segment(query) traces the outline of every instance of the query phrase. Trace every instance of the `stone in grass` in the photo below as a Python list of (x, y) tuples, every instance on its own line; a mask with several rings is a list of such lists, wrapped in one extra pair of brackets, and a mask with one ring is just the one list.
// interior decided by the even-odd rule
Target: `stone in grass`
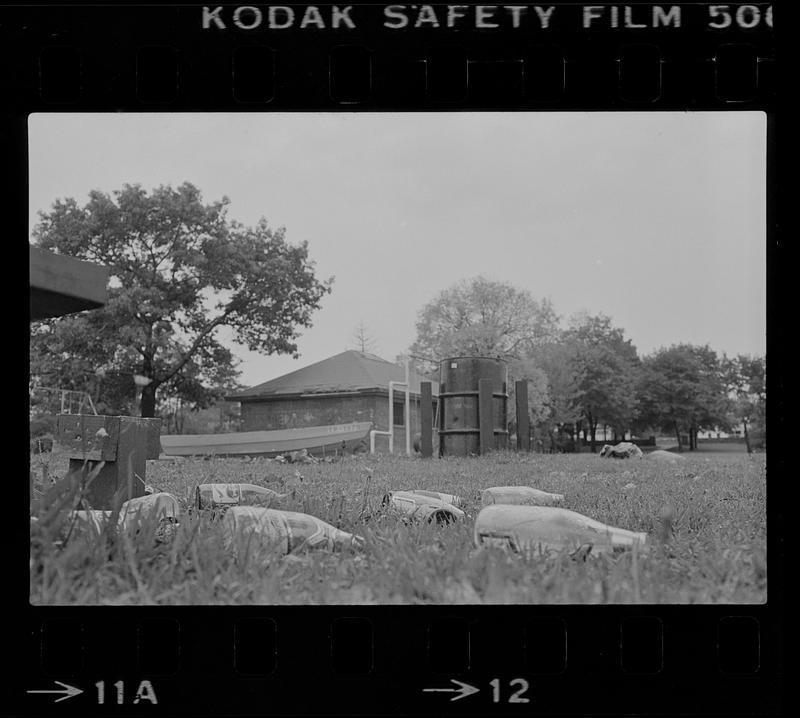
[(602, 458), (614, 458), (619, 459), (640, 458), (644, 455), (640, 448), (632, 443), (628, 442), (621, 442), (613, 446), (605, 444), (598, 455)]
[(663, 450), (655, 450), (647, 455), (647, 459), (661, 463), (675, 464), (680, 463), (685, 461), (685, 457)]
[(317, 459), (308, 453), (307, 449), (304, 448), (297, 451), (293, 451), (284, 455), (289, 463), (318, 463)]

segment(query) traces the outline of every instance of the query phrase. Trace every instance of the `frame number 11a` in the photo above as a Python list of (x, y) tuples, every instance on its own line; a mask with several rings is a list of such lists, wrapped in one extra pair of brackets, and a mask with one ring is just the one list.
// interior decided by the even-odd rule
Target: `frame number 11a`
[(107, 692), (105, 681), (102, 680), (95, 683), (97, 701), (99, 705), (103, 705), (107, 702), (113, 704), (122, 705), (128, 702), (136, 706), (142, 702), (154, 705), (158, 702), (153, 686), (149, 680), (141, 680), (134, 695), (126, 701), (125, 688), (125, 683), (121, 680), (115, 682), (109, 686)]

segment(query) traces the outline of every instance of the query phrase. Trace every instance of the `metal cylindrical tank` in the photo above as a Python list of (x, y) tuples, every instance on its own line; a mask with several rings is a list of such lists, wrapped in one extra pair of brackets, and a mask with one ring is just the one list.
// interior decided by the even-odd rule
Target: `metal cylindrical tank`
[(438, 429), (441, 455), (463, 456), (480, 453), (479, 384), (480, 379), (489, 379), (492, 384), (492, 404), (494, 449), (504, 449), (508, 446), (507, 413), (508, 396), (507, 387), (507, 363), (501, 359), (482, 357), (453, 357), (440, 361), (439, 412)]

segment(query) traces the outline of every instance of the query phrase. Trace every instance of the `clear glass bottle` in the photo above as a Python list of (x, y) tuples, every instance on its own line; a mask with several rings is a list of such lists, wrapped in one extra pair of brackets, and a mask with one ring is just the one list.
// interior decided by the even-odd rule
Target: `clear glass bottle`
[(229, 543), (235, 546), (237, 540), (249, 541), (256, 539), (283, 554), (291, 553), (310, 548), (339, 549), (349, 546), (357, 547), (363, 544), (363, 538), (354, 534), (342, 531), (314, 516), (303, 513), (251, 506), (233, 506), (225, 514), (223, 520), (223, 529)]
[(481, 498), (483, 507), (495, 504), (534, 505), (545, 506), (560, 502), (564, 499), (564, 495), (547, 492), (527, 486), (502, 486), (488, 488), (482, 491)]
[(465, 520), (466, 514), (461, 509), (440, 499), (424, 494), (412, 491), (392, 491), (385, 495), (382, 502), (384, 506), (389, 506), (399, 511), (411, 520), (435, 521), (439, 523), (447, 523), (458, 520)]
[(224, 510), (233, 506), (244, 505), (270, 507), (286, 496), (267, 488), (252, 484), (244, 483), (208, 483), (197, 485), (195, 506), (200, 510)]
[(464, 498), (460, 496), (452, 494), (435, 491), (416, 489), (409, 490), (405, 490), (404, 493), (413, 493), (437, 499), (444, 502), (460, 508), (463, 508), (466, 502)]
[(643, 548), (647, 542), (647, 534), (610, 526), (574, 511), (557, 507), (495, 504), (483, 508), (476, 518), (474, 526), (474, 540), (476, 546), (493, 545), (508, 547), (520, 552), (545, 552), (549, 550), (575, 549), (591, 545), (592, 554), (633, 547), (634, 543)]
[[(148, 521), (168, 522), (172, 523), (177, 522), (180, 512), (178, 501), (173, 495), (166, 492), (159, 492), (131, 499), (123, 503), (120, 508), (117, 520), (117, 527), (123, 529), (135, 528)], [(68, 518), (75, 519), (79, 525), (100, 531), (113, 515), (112, 510), (98, 510), (77, 510), (70, 513)]]

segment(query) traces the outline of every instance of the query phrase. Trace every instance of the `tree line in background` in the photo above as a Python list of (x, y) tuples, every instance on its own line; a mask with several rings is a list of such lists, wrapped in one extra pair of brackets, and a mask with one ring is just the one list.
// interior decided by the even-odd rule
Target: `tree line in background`
[[(101, 309), (31, 324), (30, 353), (31, 415), (46, 424), (60, 408), (48, 387), (88, 396), (99, 414), (161, 415), (169, 432), (195, 431), (197, 422), (187, 427), (185, 408), (196, 414), (216, 405), (219, 410), (218, 430), (235, 429), (235, 408), (220, 399), (239, 387), (237, 360), (217, 331), (227, 327), (234, 342), (263, 354), (298, 354), (296, 340), (334, 281), (317, 279), (306, 243), (290, 245), (282, 228), (273, 230), (263, 218), (252, 228), (227, 218), (228, 198), (205, 204), (198, 189), (188, 182), (178, 187), (161, 186), (148, 193), (136, 184), (108, 194), (94, 190), (83, 207), (73, 199), (57, 200), (33, 230), (33, 241), (38, 247), (104, 265), (110, 273), (108, 302)], [(765, 445), (765, 358), (718, 356), (711, 348), (680, 344), (640, 357), (631, 341), (604, 315), (579, 314), (563, 326), (551, 303), (509, 284), (476, 277), (447, 288), (420, 309), (416, 340), (410, 349), (417, 370), (430, 374), (440, 359), (460, 355), (499, 357), (509, 362), (510, 379), (528, 381), (532, 425), (540, 441), (558, 451), (584, 433), (594, 451), (600, 428), (608, 426), (619, 437), (629, 432), (668, 431), (694, 448), (699, 430), (742, 426), (749, 447)], [(371, 351), (375, 344), (361, 322), (352, 337), (361, 351)]]
[(525, 380), (528, 384), (530, 418), (535, 439), (546, 451), (569, 450), (582, 434), (594, 452), (599, 442), (598, 431), (609, 427), (612, 439), (633, 435), (672, 434), (679, 448), (696, 449), (698, 431), (730, 431), (741, 426), (748, 451), (766, 446), (766, 365), (764, 357), (719, 355), (708, 346), (677, 344), (641, 357), (630, 339), (604, 314), (577, 313), (563, 327), (549, 300), (537, 300), (527, 291), (479, 276), (446, 289), (419, 310), (417, 337), (410, 349), (417, 371), (433, 376), (440, 359), (457, 356), (500, 357), (508, 362), (510, 401), (512, 407), (514, 381)]

